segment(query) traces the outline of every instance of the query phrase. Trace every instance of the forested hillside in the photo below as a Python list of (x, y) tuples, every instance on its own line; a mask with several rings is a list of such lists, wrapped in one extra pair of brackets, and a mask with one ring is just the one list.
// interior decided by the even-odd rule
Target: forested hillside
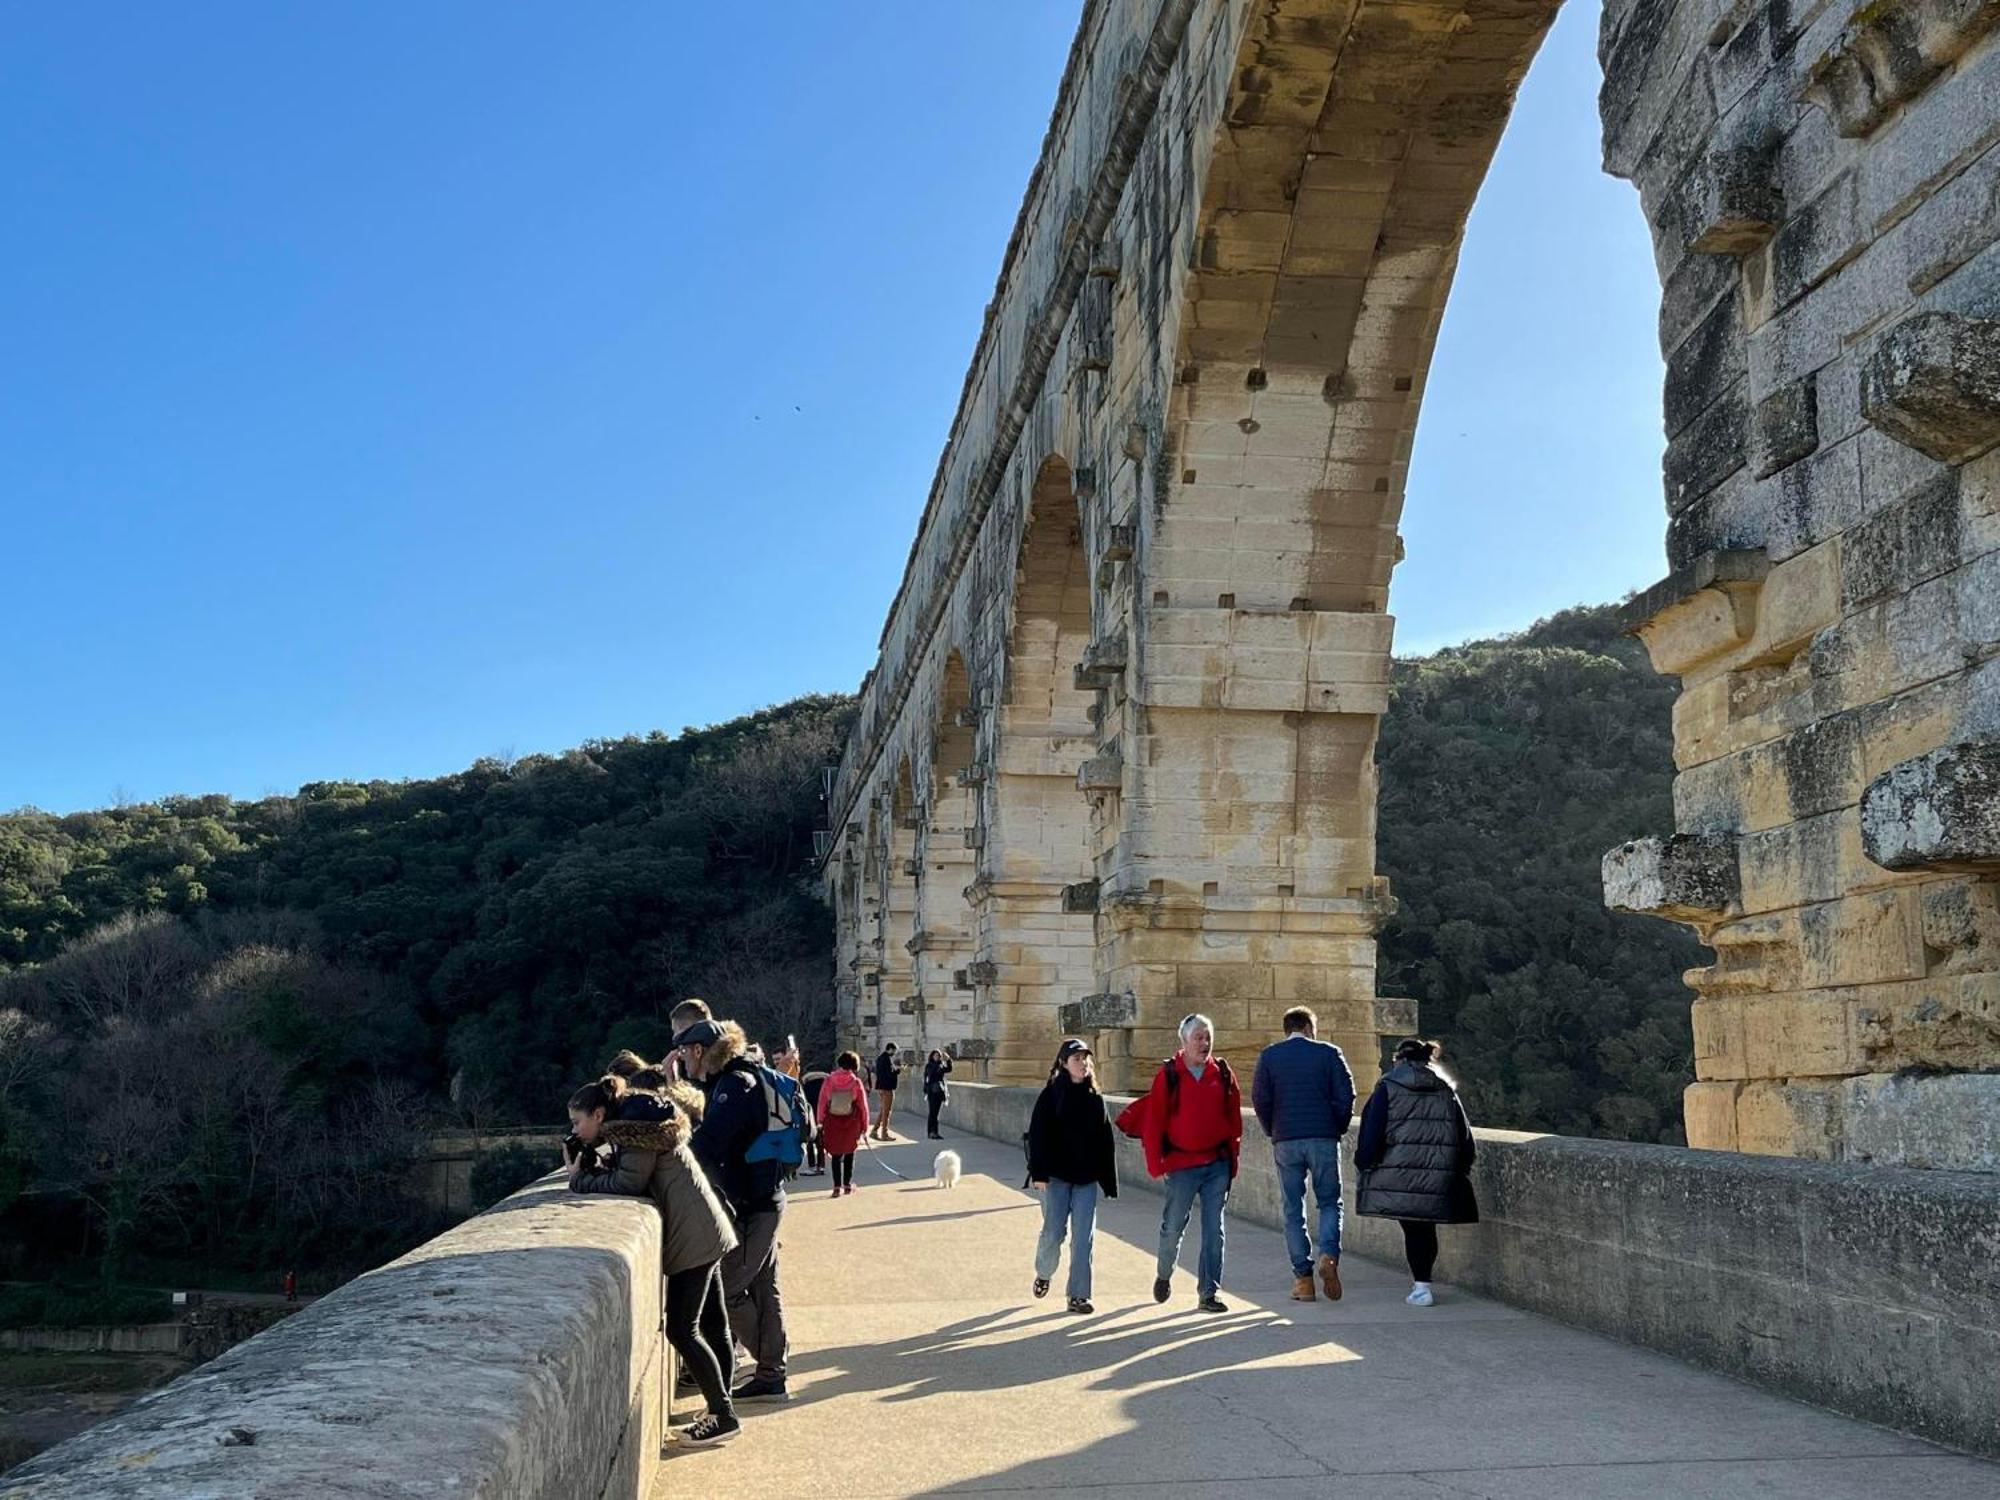
[[(59, 817), (28, 811), (0, 818), (0, 1209), (32, 1187), (35, 1205), (82, 1204), (88, 1213), (71, 1231), (108, 1270), (132, 1253), (221, 1264), (365, 1264), (418, 1230), (399, 1186), (422, 1133), (439, 1123), (555, 1122), (565, 1095), (621, 1044), (658, 1054), (672, 1002), (701, 993), (760, 1032), (830, 1040), (826, 985), (831, 921), (807, 883), (822, 767), (838, 756), (852, 700), (814, 696), (709, 730), (620, 740), (419, 782), (320, 783), (251, 804), (205, 796)], [(65, 1226), (43, 1223), (45, 1253)]]
[(1419, 999), (1422, 1031), (1443, 1040), (1475, 1123), (1641, 1140), (1680, 1142), (1680, 1092), (1693, 1078), (1689, 999), (1679, 974), (1706, 961), (1706, 952), (1685, 929), (1653, 919), (1613, 914), (1602, 906), (1598, 866), (1605, 850), (1636, 835), (1672, 830), (1671, 681), (1654, 674), (1639, 643), (1619, 633), (1610, 606), (1568, 610), (1515, 637), (1466, 645), (1398, 663), (1380, 742), (1379, 868), (1390, 877), (1401, 909), (1381, 936), (1378, 988)]

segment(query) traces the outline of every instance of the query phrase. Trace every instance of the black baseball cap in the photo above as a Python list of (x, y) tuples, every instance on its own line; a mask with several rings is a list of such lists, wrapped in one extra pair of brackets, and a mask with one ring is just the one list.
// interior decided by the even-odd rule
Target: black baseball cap
[(1064, 1040), (1060, 1045), (1056, 1061), (1058, 1066), (1064, 1065), (1070, 1057), (1079, 1053), (1088, 1056), (1093, 1055), (1090, 1046), (1079, 1038), (1072, 1037)]

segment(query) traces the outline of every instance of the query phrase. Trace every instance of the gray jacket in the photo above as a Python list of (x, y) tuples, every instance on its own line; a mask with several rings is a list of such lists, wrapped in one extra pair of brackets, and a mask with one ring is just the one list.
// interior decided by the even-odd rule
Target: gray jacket
[(683, 1086), (677, 1086), (672, 1101), (649, 1095), (628, 1096), (626, 1107), (631, 1114), (651, 1117), (607, 1119), (601, 1138), (615, 1149), (614, 1165), (607, 1171), (578, 1173), (572, 1181), (573, 1191), (652, 1197), (663, 1218), (663, 1271), (669, 1275), (715, 1262), (738, 1244), (733, 1225), (688, 1147), (690, 1111), (681, 1101)]

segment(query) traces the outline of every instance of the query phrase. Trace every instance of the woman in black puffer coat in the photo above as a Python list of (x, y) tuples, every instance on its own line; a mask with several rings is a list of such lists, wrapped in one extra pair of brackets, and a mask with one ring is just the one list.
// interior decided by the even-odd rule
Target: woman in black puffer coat
[(1434, 1302), (1431, 1280), (1438, 1251), (1437, 1225), (1477, 1223), (1478, 1208), (1469, 1177), (1476, 1153), (1471, 1129), (1451, 1079), (1434, 1065), (1442, 1050), (1439, 1043), (1411, 1038), (1399, 1044), (1392, 1069), (1381, 1079), (1364, 1110), (1354, 1157), (1361, 1176), (1356, 1208), (1360, 1214), (1399, 1220), (1414, 1285), (1405, 1302), (1425, 1308)]

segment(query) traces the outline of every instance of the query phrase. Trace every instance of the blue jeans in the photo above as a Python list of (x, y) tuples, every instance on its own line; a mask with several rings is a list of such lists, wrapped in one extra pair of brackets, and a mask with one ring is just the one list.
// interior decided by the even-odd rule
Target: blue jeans
[(1204, 1299), (1216, 1293), (1221, 1283), (1224, 1259), (1224, 1209), (1231, 1186), (1231, 1162), (1225, 1157), (1209, 1164), (1168, 1172), (1164, 1184), (1166, 1200), (1162, 1218), (1156, 1275), (1163, 1280), (1171, 1278), (1196, 1198), (1201, 1204), (1201, 1244), (1198, 1265), (1198, 1295)]
[(1094, 1228), (1100, 1188), (1096, 1182), (1077, 1184), (1054, 1178), (1049, 1180), (1042, 1196), (1043, 1223), (1035, 1254), (1035, 1272), (1038, 1280), (1053, 1280), (1066, 1234), (1072, 1239), (1067, 1297), (1089, 1299), (1092, 1287)]
[(1332, 1138), (1280, 1140), (1273, 1145), (1274, 1161), (1281, 1191), (1281, 1219), (1293, 1271), (1298, 1278), (1310, 1275), (1314, 1267), (1313, 1247), (1305, 1219), (1305, 1189), (1309, 1175), (1318, 1212), (1318, 1239), (1320, 1255), (1339, 1259), (1344, 1218), (1339, 1142)]

